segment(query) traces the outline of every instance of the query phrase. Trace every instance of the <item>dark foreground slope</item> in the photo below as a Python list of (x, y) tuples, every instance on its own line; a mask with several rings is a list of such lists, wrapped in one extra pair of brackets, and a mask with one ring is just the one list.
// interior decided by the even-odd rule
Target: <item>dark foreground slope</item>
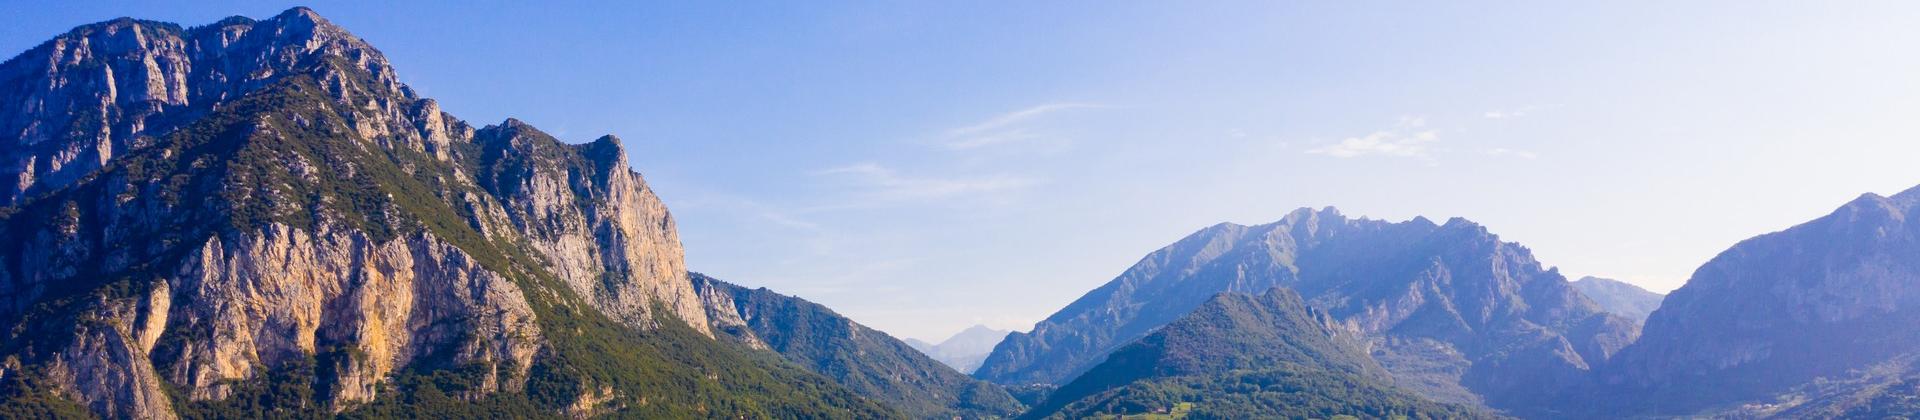
[(714, 339), (685, 272), (672, 217), (627, 163), (619, 140), (608, 136), (587, 144), (567, 145), (516, 120), (475, 130), (402, 85), (379, 51), (303, 7), (262, 21), (235, 17), (202, 28), (124, 19), (79, 27), (0, 65), (0, 175), (11, 188), (0, 199), (0, 414), (32, 418), (85, 412), (115, 418), (397, 416), (541, 417), (615, 415), (663, 418), (714, 417), (782, 418), (891, 417), (898, 413), (779, 358)]
[(1023, 417), (1086, 418), (1092, 416), (1182, 411), (1192, 418), (1327, 418), (1343, 415), (1371, 418), (1472, 418), (1486, 415), (1462, 406), (1436, 403), (1391, 386), (1391, 377), (1365, 353), (1362, 341), (1352, 333), (1329, 327), (1327, 318), (1307, 307), (1297, 294), (1287, 289), (1275, 289), (1261, 296), (1225, 292), (1151, 334), (1114, 352), (1109, 358), (1055, 392)]
[(826, 376), (856, 392), (920, 418), (962, 418), (973, 419), (1010, 417), (1022, 411), (1022, 405), (998, 386), (969, 377), (911, 348), (908, 344), (846, 318), (821, 305), (764, 289), (749, 289), (696, 273), (690, 275), (703, 297), (709, 301), (714, 329), (746, 345), (770, 349), (799, 365)]

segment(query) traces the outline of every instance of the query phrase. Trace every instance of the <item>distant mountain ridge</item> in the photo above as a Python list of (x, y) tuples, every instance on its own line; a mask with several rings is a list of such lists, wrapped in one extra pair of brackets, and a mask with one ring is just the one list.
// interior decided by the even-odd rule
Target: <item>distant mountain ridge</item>
[(1611, 279), (1588, 276), (1572, 282), (1574, 287), (1608, 312), (1644, 323), (1649, 315), (1659, 307), (1665, 295), (1648, 291), (1635, 285)]
[(828, 377), (854, 391), (901, 410), (916, 418), (1003, 418), (1018, 414), (1024, 407), (1003, 389), (955, 371), (888, 335), (854, 322), (823, 306), (795, 297), (778, 294), (764, 288), (750, 289), (696, 273), (689, 274), (706, 303), (716, 331), (752, 347), (771, 350), (808, 369)]
[(993, 329), (982, 325), (974, 325), (936, 344), (928, 343), (913, 338), (906, 341), (916, 349), (948, 365), (961, 372), (970, 374), (977, 369), (994, 347), (1008, 335), (1010, 331)]
[(1636, 322), (1607, 313), (1571, 287), (1564, 277), (1541, 266), (1524, 247), (1502, 241), (1479, 225), (1457, 217), (1440, 226), (1422, 217), (1400, 223), (1348, 218), (1329, 208), (1296, 210), (1276, 223), (1254, 226), (1222, 224), (1204, 229), (1145, 257), (1131, 269), (1036, 325), (1032, 333), (1014, 333), (995, 350), (975, 376), (1002, 383), (1064, 383), (1100, 362), (1107, 354), (1183, 315), (1219, 292), (1258, 293), (1278, 286), (1295, 290), (1343, 327), (1369, 338), (1374, 354), (1402, 386), (1443, 401), (1503, 406), (1546, 397), (1552, 390), (1580, 383), (1590, 370), (1639, 335)]

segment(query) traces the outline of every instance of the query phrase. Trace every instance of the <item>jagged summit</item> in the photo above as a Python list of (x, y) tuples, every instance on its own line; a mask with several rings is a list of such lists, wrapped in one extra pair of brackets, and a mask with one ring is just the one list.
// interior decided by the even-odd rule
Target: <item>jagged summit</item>
[(0, 93), (12, 103), (0, 108), (0, 206), (64, 187), (116, 157), (153, 145), (164, 135), (214, 111), (220, 105), (279, 84), (309, 79), (342, 105), (375, 107), (381, 110), (349, 123), (361, 136), (395, 142), (393, 121), (437, 119), (438, 107), (418, 107), (412, 91), (401, 84), (381, 52), (305, 8), (296, 8), (267, 20), (227, 19), (218, 24), (183, 29), (177, 24), (122, 18), (77, 27), (0, 64)]
[(513, 129), (517, 130), (522, 129), (532, 129), (538, 131), (532, 125), (514, 117), (509, 117), (498, 124), (488, 126), (485, 128), (492, 129), (498, 128), (505, 129)]
[(294, 6), (275, 16), (274, 19), (285, 20), (292, 20), (296, 19), (311, 22), (327, 23), (327, 21), (312, 9), (305, 6)]

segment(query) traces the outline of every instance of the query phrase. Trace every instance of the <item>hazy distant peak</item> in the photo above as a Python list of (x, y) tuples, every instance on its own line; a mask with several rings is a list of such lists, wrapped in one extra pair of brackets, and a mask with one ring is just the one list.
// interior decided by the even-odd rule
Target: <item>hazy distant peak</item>
[(951, 348), (955, 346), (976, 347), (984, 347), (984, 351), (990, 351), (992, 346), (1000, 341), (1009, 331), (991, 328), (984, 325), (974, 325), (939, 343), (940, 346)]
[(960, 371), (969, 373), (978, 368), (990, 352), (1011, 332), (992, 328), (984, 325), (973, 325), (936, 344), (931, 344), (918, 340), (909, 339), (909, 344), (931, 357)]
[(1649, 314), (1659, 307), (1664, 295), (1652, 292), (1632, 284), (1612, 279), (1590, 276), (1586, 276), (1572, 282), (1573, 287), (1608, 312), (1644, 323)]
[(1416, 225), (1428, 227), (1438, 227), (1438, 224), (1435, 223), (1430, 219), (1424, 216), (1416, 216), (1412, 219), (1408, 221)]

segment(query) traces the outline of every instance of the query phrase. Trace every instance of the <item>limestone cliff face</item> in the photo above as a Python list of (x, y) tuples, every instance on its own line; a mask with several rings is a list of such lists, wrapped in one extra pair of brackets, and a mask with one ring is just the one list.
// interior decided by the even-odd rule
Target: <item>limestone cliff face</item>
[(329, 229), (316, 234), (277, 224), (249, 234), (210, 238), (183, 258), (174, 270), (127, 283), (125, 290), (84, 295), (67, 344), (52, 346), (44, 373), (62, 395), (102, 414), (140, 418), (172, 418), (162, 381), (176, 385), (193, 400), (226, 399), (229, 387), (275, 366), (316, 356), (331, 361), (331, 398), (339, 408), (373, 399), (377, 384), (396, 369), (421, 359), (438, 358), (457, 364), (479, 363), (491, 369), (478, 393), (517, 389), (525, 379), (542, 337), (526, 298), (515, 284), (482, 267), (460, 249), (426, 233), (376, 244), (361, 232)]
[(494, 369), (480, 392), (518, 388), (539, 346), (540, 332), (525, 296), (516, 285), (478, 265), (469, 254), (427, 233), (375, 244), (360, 232), (330, 230), (315, 234), (278, 224), (229, 242), (213, 237), (190, 256), (170, 285), (160, 283), (195, 305), (182, 305), (151, 324), (178, 330), (160, 359), (173, 361), (164, 375), (198, 399), (225, 399), (227, 385), (294, 358), (336, 351), (354, 356), (339, 359), (336, 401), (347, 404), (370, 400), (380, 379), (415, 359), (434, 356), (447, 358), (457, 364), (480, 362)]
[(411, 366), (479, 367), (482, 379), (460, 398), (520, 389), (553, 335), (538, 322), (535, 299), (602, 314), (637, 330), (654, 330), (673, 318), (711, 338), (706, 310), (688, 278), (672, 216), (626, 161), (620, 142), (610, 136), (584, 145), (565, 144), (517, 121), (475, 130), (401, 84), (381, 53), (305, 8), (298, 8), (262, 21), (234, 17), (202, 28), (124, 19), (79, 27), (0, 66), (0, 238), (0, 323), (10, 329), (0, 349), (0, 376), (32, 374), (63, 396), (107, 417), (171, 418), (177, 407), (163, 389), (176, 388), (190, 401), (221, 401), (276, 367), (312, 362), (322, 399), (343, 410), (376, 398), (383, 382)]
[(58, 386), (57, 390), (66, 398), (86, 406), (97, 413), (133, 418), (171, 419), (176, 417), (163, 390), (159, 374), (148, 356), (161, 329), (153, 324), (163, 324), (169, 310), (169, 292), (164, 281), (148, 285), (148, 299), (116, 299), (97, 298), (89, 310), (78, 316), (85, 321), (76, 323), (69, 342), (47, 362), (45, 375)]
[(628, 168), (620, 140), (610, 135), (582, 145), (567, 145), (521, 121), (511, 119), (502, 124), (479, 129), (473, 141), (479, 148), (479, 180), (503, 205), (512, 230), (522, 232), (539, 252), (548, 258), (548, 267), (577, 293), (614, 318), (641, 328), (652, 328), (654, 303), (710, 336), (706, 312), (686, 275), (683, 253), (672, 218), (662, 201), (647, 187), (639, 175)]

